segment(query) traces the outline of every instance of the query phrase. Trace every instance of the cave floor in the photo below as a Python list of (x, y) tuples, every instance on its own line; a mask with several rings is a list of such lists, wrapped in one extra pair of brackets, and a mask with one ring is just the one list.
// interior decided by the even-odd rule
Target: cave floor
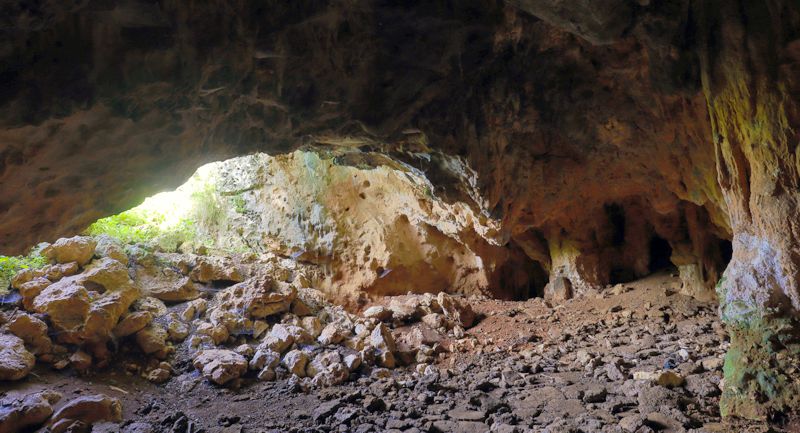
[[(718, 418), (722, 358), (728, 344), (714, 306), (678, 294), (679, 281), (666, 273), (636, 282), (614, 286), (604, 295), (590, 294), (551, 309), (541, 298), (520, 302), (486, 300), (473, 302), (473, 308), (484, 317), (461, 340), (449, 342), (451, 348), (426, 375), (415, 373), (413, 367), (398, 368), (388, 377), (366, 376), (338, 386), (301, 391), (284, 378), (273, 382), (245, 381), (237, 390), (212, 386), (196, 373), (188, 359), (174, 361), (176, 375), (164, 385), (155, 385), (118, 367), (84, 376), (38, 367), (27, 380), (0, 389), (0, 397), (51, 389), (63, 393), (62, 403), (79, 396), (101, 393), (121, 399), (124, 413), (124, 424), (97, 424), (92, 431), (117, 432), (426, 432), (652, 432), (754, 432), (781, 431), (756, 423)], [(658, 385), (657, 380), (668, 381), (677, 376), (657, 374), (666, 366), (685, 382), (673, 387)]]

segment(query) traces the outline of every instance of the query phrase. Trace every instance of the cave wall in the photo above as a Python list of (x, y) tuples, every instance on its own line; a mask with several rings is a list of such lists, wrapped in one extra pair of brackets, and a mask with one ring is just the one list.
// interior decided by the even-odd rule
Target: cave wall
[[(794, 369), (798, 351), (798, 195), (797, 116), (798, 5), (788, 1), (623, 1), (493, 0), (396, 2), (392, 1), (195, 2), (83, 1), (67, 5), (57, 2), (3, 5), (0, 45), (0, 252), (14, 254), (37, 242), (79, 230), (98, 217), (128, 208), (150, 193), (178, 185), (200, 163), (255, 151), (283, 154), (305, 144), (342, 145), (386, 154), (426, 171), (445, 199), (456, 200), (470, 194), (430, 168), (422, 156), (437, 152), (463, 157), (476, 171), (481, 198), (472, 203), (502, 223), (498, 240), (521, 250), (552, 276), (568, 278), (579, 292), (612, 282), (621, 270), (635, 276), (644, 271), (643, 250), (656, 234), (668, 243), (687, 292), (706, 297), (717, 281), (723, 319), (730, 325), (733, 345), (727, 361), (723, 413), (762, 418), (798, 405)], [(620, 205), (629, 235), (620, 245), (606, 210)], [(727, 240), (732, 240), (732, 262), (720, 279), (725, 264)]]

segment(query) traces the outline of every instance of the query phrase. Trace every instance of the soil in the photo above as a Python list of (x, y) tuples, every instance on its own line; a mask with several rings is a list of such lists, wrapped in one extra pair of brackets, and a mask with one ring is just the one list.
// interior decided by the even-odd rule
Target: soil
[[(728, 342), (715, 305), (680, 295), (680, 280), (669, 274), (659, 274), (636, 282), (609, 287), (602, 295), (596, 293), (573, 299), (553, 308), (540, 298), (517, 302), (486, 299), (470, 301), (481, 320), (460, 339), (451, 336), (441, 343), (448, 348), (432, 366), (369, 370), (341, 385), (304, 391), (283, 372), (275, 382), (260, 382), (255, 378), (247, 378), (235, 389), (218, 387), (203, 379), (186, 358), (173, 361), (175, 373), (170, 381), (160, 386), (125, 371), (125, 362), (115, 362), (112, 368), (85, 375), (38, 366), (26, 381), (0, 385), (0, 398), (54, 389), (64, 395), (57, 407), (79, 396), (102, 394), (118, 398), (123, 405), (123, 424), (95, 424), (93, 432), (372, 432), (489, 432), (649, 432), (653, 431), (736, 432), (798, 431), (795, 426), (771, 427), (761, 423), (720, 419), (718, 408), (722, 361)], [(658, 374), (664, 371), (675, 372), (685, 383), (671, 388), (637, 376), (637, 372)], [(394, 334), (401, 334), (416, 325), (397, 327)]]

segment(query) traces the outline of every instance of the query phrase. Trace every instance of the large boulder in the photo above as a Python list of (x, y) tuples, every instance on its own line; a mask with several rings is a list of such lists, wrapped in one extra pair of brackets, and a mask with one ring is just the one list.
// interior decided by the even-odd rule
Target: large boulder
[(19, 380), (27, 376), (35, 365), (35, 356), (27, 350), (22, 339), (14, 335), (8, 334), (0, 334), (0, 381), (12, 381)]
[(0, 433), (15, 433), (32, 429), (40, 426), (46, 422), (49, 417), (53, 414), (53, 409), (52, 405), (58, 402), (62, 396), (58, 393), (53, 391), (45, 391), (40, 393), (30, 394), (20, 398), (5, 398), (0, 401)]
[(154, 297), (163, 301), (170, 302), (180, 302), (193, 300), (199, 298), (201, 294), (196, 285), (190, 278), (183, 275), (174, 268), (155, 265), (156, 266), (137, 267), (135, 279), (137, 283), (145, 295)]
[(41, 253), (47, 258), (56, 263), (66, 263), (75, 262), (82, 266), (90, 262), (95, 252), (96, 242), (93, 238), (84, 236), (76, 236), (71, 238), (63, 238), (58, 240), (44, 249)]
[(102, 422), (113, 422), (118, 423), (122, 421), (122, 406), (119, 400), (102, 394), (87, 396), (77, 398), (69, 402), (56, 412), (53, 416), (49, 424), (51, 433), (61, 433), (88, 426)]
[(140, 293), (128, 276), (127, 268), (119, 262), (110, 258), (103, 258), (92, 263), (83, 273), (63, 279), (46, 287), (33, 301), (32, 310), (39, 313), (47, 314), (52, 325), (58, 333), (59, 342), (74, 344), (107, 342), (120, 318), (139, 297)]
[(195, 358), (193, 362), (194, 367), (201, 372), (205, 378), (219, 385), (224, 385), (231, 381), (240, 377), (246, 373), (248, 369), (248, 362), (243, 356), (233, 351), (213, 349), (200, 352)]
[(11, 333), (22, 339), (30, 350), (35, 355), (43, 355), (51, 352), (52, 348), (52, 342), (48, 334), (48, 327), (43, 321), (29, 314), (22, 312), (16, 312), (7, 318), (7, 322), (5, 328)]
[(230, 287), (219, 293), (216, 298), (217, 302), (216, 310), (235, 311), (244, 316), (251, 319), (262, 319), (280, 313), (289, 311), (291, 305), (296, 296), (296, 290), (287, 283), (275, 280), (268, 276), (258, 276)]

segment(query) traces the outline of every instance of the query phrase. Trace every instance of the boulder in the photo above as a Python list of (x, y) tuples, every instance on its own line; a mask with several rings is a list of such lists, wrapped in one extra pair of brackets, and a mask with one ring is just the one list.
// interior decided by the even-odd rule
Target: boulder
[(378, 349), (386, 350), (390, 352), (396, 351), (397, 349), (395, 341), (391, 331), (385, 324), (378, 324), (369, 336), (369, 343), (371, 347)]
[(156, 324), (152, 324), (137, 332), (135, 338), (138, 345), (145, 354), (153, 354), (159, 357), (166, 354), (168, 333), (161, 325)]
[(21, 398), (6, 398), (0, 401), (0, 433), (15, 433), (34, 429), (44, 424), (53, 413), (53, 409), (52, 405), (58, 402), (62, 395), (53, 391), (43, 391), (43, 392), (27, 395)]
[(196, 369), (200, 371), (205, 378), (219, 385), (224, 385), (229, 382), (240, 377), (246, 373), (248, 368), (248, 362), (243, 356), (233, 351), (227, 350), (212, 349), (200, 352), (195, 358), (193, 364)]
[(85, 342), (96, 343), (107, 341), (120, 318), (139, 296), (139, 290), (134, 287), (123, 264), (109, 258), (104, 258), (92, 263), (83, 273), (63, 279), (45, 288), (33, 301), (32, 309), (37, 312), (47, 314), (53, 327), (59, 332), (58, 340), (63, 343), (80, 344)]
[(82, 236), (76, 236), (71, 238), (62, 238), (42, 250), (42, 255), (56, 263), (66, 263), (75, 262), (82, 266), (90, 262), (95, 253), (96, 241), (90, 237)]
[(285, 352), (294, 342), (294, 338), (291, 334), (289, 329), (284, 325), (280, 324), (276, 324), (262, 341), (259, 346), (259, 350), (263, 350), (267, 349), (279, 353)]
[(163, 265), (160, 262), (136, 267), (136, 274), (135, 278), (145, 295), (150, 296), (168, 302), (181, 302), (193, 300), (199, 298), (201, 294), (196, 285), (190, 278), (183, 275), (178, 271), (171, 267)]
[(39, 278), (45, 278), (45, 273), (43, 269), (28, 268), (20, 271), (15, 274), (11, 281), (11, 287), (18, 290), (22, 287), (22, 285), (34, 279)]
[(56, 264), (48, 266), (42, 269), (46, 278), (53, 282), (55, 282), (61, 279), (66, 276), (71, 276), (77, 274), (79, 270), (79, 266), (77, 262), (72, 262), (70, 263)]
[(383, 306), (373, 306), (366, 309), (362, 315), (366, 318), (372, 318), (376, 319), (380, 321), (386, 321), (392, 319), (393, 311)]
[(237, 315), (253, 319), (262, 319), (279, 313), (288, 312), (296, 295), (295, 289), (286, 283), (274, 280), (266, 276), (258, 276), (230, 287), (217, 294), (217, 310), (236, 312)]
[(128, 265), (129, 259), (122, 245), (115, 239), (107, 235), (102, 235), (95, 237), (97, 244), (95, 248), (95, 254), (100, 257), (108, 257), (118, 261), (124, 265)]
[(280, 353), (269, 350), (257, 350), (253, 356), (249, 363), (249, 368), (252, 370), (261, 370), (266, 368), (270, 369), (274, 369), (280, 362), (281, 358)]
[(245, 280), (244, 271), (229, 258), (213, 256), (203, 256), (197, 258), (194, 268), (190, 271), (190, 276), (193, 281), (205, 283), (209, 283), (215, 281), (226, 281), (241, 282)]
[(441, 307), (444, 315), (447, 319), (465, 328), (471, 327), (474, 323), (476, 316), (470, 304), (464, 300), (446, 294), (442, 292), (438, 294), (438, 303)]
[(299, 377), (306, 377), (306, 367), (308, 360), (308, 355), (303, 351), (295, 349), (288, 352), (284, 357), (281, 363), (286, 367), (289, 372), (298, 376)]
[(48, 334), (48, 328), (46, 323), (32, 315), (22, 312), (17, 312), (9, 317), (5, 326), (8, 331), (20, 338), (24, 341), (27, 348), (35, 355), (41, 355), (50, 353), (52, 349), (52, 342)]
[(0, 381), (12, 381), (19, 380), (27, 376), (35, 365), (35, 356), (26, 349), (23, 340), (15, 335), (7, 334), (0, 334)]
[(122, 319), (114, 328), (113, 331), (114, 336), (120, 338), (132, 335), (143, 329), (153, 321), (153, 315), (148, 311), (137, 311), (126, 315)]
[(23, 307), (27, 310), (32, 310), (35, 298), (45, 289), (53, 283), (50, 280), (42, 276), (43, 277), (36, 277), (24, 282), (17, 287), (22, 298)]
[(330, 323), (322, 329), (320, 334), (317, 339), (320, 344), (327, 345), (335, 344), (339, 343), (344, 340), (349, 333), (341, 327), (341, 325), (337, 323)]
[(54, 414), (49, 424), (52, 433), (61, 433), (70, 431), (70, 429), (81, 425), (90, 426), (97, 423), (104, 422), (113, 422), (117, 423), (122, 422), (122, 406), (118, 399), (99, 394), (98, 395), (86, 396), (77, 398), (69, 402)]

